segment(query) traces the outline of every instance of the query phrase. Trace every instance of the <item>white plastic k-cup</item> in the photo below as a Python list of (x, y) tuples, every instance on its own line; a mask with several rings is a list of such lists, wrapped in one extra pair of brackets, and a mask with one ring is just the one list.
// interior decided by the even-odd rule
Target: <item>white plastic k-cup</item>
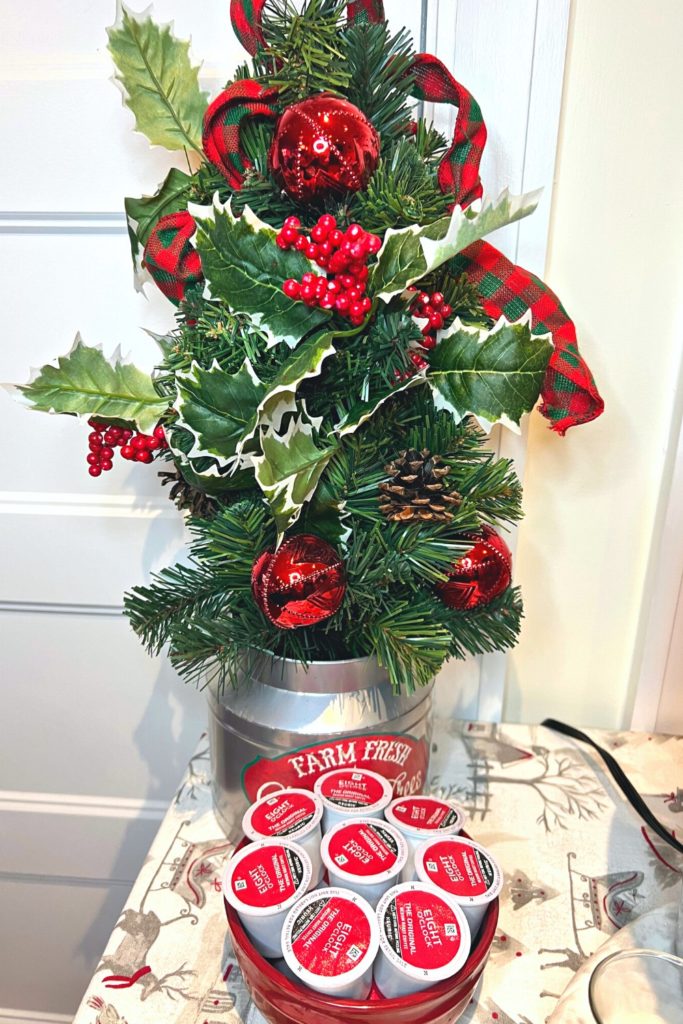
[(350, 767), (333, 770), (322, 775), (315, 781), (314, 790), (321, 800), (324, 807), (322, 829), (324, 834), (339, 823), (362, 817), (383, 818), (384, 810), (392, 800), (393, 790), (391, 782), (378, 773), (364, 769)]
[(385, 891), (400, 881), (407, 858), (408, 850), (406, 840), (396, 828), (382, 819), (361, 818), (338, 824), (324, 835), (321, 846), (321, 855), (331, 886), (347, 888), (362, 896), (374, 907)]
[(408, 881), (414, 879), (414, 854), (418, 845), (427, 839), (437, 836), (459, 834), (464, 824), (464, 812), (455, 803), (432, 796), (424, 795), (398, 797), (385, 810), (385, 819), (397, 827), (406, 838), (409, 849), (408, 860), (403, 878)]
[(472, 936), (477, 937), (487, 906), (500, 895), (503, 883), (503, 875), (500, 867), (491, 854), (479, 844), (461, 836), (435, 837), (420, 844), (415, 852), (415, 868), (417, 878), (435, 885), (450, 896), (463, 910), (468, 920)]
[(242, 826), (245, 834), (251, 841), (257, 841), (262, 838), (286, 838), (299, 844), (309, 855), (312, 865), (312, 881), (314, 886), (319, 883), (322, 872), (322, 862), (320, 857), (321, 825), (323, 810), (321, 800), (309, 790), (292, 788), (282, 790), (261, 799), (249, 807), (243, 817)]
[(322, 888), (309, 893), (297, 902), (288, 912), (283, 928), (282, 941), (285, 963), (294, 977), (316, 991), (337, 998), (362, 1000), (368, 997), (372, 984), (373, 965), (379, 946), (379, 928), (374, 910), (363, 897), (346, 888)]
[(463, 912), (448, 894), (427, 883), (416, 881), (393, 886), (380, 900), (377, 910), (380, 951), (375, 963), (374, 979), (378, 989), (385, 998), (394, 998), (416, 993), (456, 974), (464, 965), (470, 953), (471, 940), (468, 924)]
[(266, 958), (282, 957), (281, 931), (288, 911), (307, 891), (311, 882), (312, 866), (307, 853), (295, 843), (284, 839), (264, 839), (248, 845), (233, 854), (227, 864), (223, 878), (223, 895), (231, 907), (237, 912), (246, 931), (257, 950)]

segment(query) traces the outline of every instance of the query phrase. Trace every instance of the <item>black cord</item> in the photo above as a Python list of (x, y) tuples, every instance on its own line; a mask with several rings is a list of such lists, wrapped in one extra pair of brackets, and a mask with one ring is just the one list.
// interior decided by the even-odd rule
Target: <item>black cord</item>
[(588, 744), (600, 754), (617, 785), (630, 803), (652, 831), (675, 849), (679, 853), (683, 854), (683, 843), (677, 840), (655, 816), (632, 784), (615, 758), (586, 734), (580, 730), (551, 718), (544, 720), (541, 724), (546, 727), (580, 741)]

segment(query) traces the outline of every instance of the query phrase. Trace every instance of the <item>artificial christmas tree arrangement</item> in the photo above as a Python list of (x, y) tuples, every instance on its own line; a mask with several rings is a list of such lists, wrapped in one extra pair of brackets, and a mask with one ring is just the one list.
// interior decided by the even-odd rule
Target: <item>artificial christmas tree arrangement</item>
[[(365, 737), (339, 747), (338, 758), (387, 773), (408, 792), (424, 784), (428, 746), (427, 692), (445, 660), (509, 648), (517, 636), (523, 606), (511, 579), (510, 552), (500, 533), (521, 516), (521, 488), (511, 464), (485, 449), (486, 433), (495, 422), (513, 426), (536, 405), (558, 433), (599, 416), (603, 403), (577, 346), (573, 324), (551, 289), (483, 240), (487, 234), (534, 211), (537, 194), (483, 198), (478, 169), (487, 134), (478, 103), (437, 58), (415, 52), (408, 32), (389, 30), (380, 0), (231, 0), (232, 25), (250, 58), (211, 101), (200, 89), (187, 44), (149, 18), (121, 8), (108, 40), (126, 103), (151, 144), (186, 152), (187, 170), (172, 168), (154, 195), (124, 200), (137, 278), (153, 281), (176, 308), (176, 327), (159, 341), (159, 365), (151, 376), (78, 340), (68, 354), (41, 369), (20, 392), (34, 409), (80, 416), (90, 423), (88, 469), (94, 480), (121, 458), (158, 469), (192, 534), (190, 557), (129, 592), (125, 608), (134, 629), (153, 654), (165, 648), (181, 677), (212, 684), (215, 725), (216, 771), (225, 805), (277, 778), (312, 785), (317, 772), (335, 767), (330, 737)], [(414, 100), (446, 103), (457, 107), (454, 137), (448, 140), (418, 115)]]

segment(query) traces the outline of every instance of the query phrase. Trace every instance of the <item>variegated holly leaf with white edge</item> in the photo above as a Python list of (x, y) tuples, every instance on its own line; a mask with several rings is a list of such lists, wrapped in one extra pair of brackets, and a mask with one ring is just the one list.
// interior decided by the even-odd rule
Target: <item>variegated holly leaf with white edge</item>
[(260, 404), (267, 390), (254, 371), (248, 358), (236, 373), (230, 374), (223, 370), (216, 360), (208, 370), (194, 362), (189, 372), (177, 374), (178, 401), (176, 406), (178, 414), (177, 425), (188, 431), (194, 438), (193, 447), (185, 454), (192, 459), (211, 457), (215, 459), (219, 468), (238, 468), (246, 443), (254, 437), (258, 426)]
[(37, 411), (95, 417), (107, 422), (120, 421), (134, 424), (143, 432), (151, 431), (169, 406), (169, 399), (158, 394), (154, 387), (151, 376), (130, 363), (123, 362), (118, 348), (109, 360), (99, 348), (85, 345), (78, 334), (68, 354), (58, 358), (57, 365), (47, 364), (34, 372), (29, 383), (15, 388), (21, 395), (24, 402)]
[(469, 414), (475, 415), (485, 430), (498, 421), (513, 429), (518, 428), (521, 416), (533, 408), (539, 396), (552, 350), (551, 335), (532, 334), (531, 329), (531, 315), (528, 311), (519, 321), (509, 322), (502, 316), (491, 329), (466, 326), (458, 318), (441, 336), (438, 344), (430, 353), (430, 364), (427, 380), (432, 390), (436, 408), (448, 410), (458, 422)]
[(287, 529), (296, 522), (305, 503), (311, 498), (326, 466), (336, 449), (335, 444), (318, 447), (317, 440), (320, 420), (310, 420), (304, 409), (299, 416), (291, 419), (283, 435), (270, 428), (261, 430), (261, 443), (262, 455), (252, 457), (256, 479), (270, 505), (280, 539)]
[(415, 375), (393, 387), (388, 385), (383, 389), (370, 395), (363, 396), (351, 406), (339, 422), (334, 432), (340, 436), (352, 434), (365, 422), (372, 417), (379, 408), (390, 398), (403, 391), (425, 383), (425, 371), (418, 371)]
[(317, 271), (315, 265), (297, 250), (282, 250), (276, 243), (277, 230), (259, 219), (247, 205), (239, 219), (232, 212), (230, 202), (222, 204), (216, 194), (212, 208), (190, 204), (188, 208), (198, 225), (196, 243), (210, 294), (226, 302), (232, 311), (247, 314), (255, 325), (266, 333), (269, 348), (282, 342), (293, 348), (310, 332), (325, 325), (331, 318), (330, 312), (289, 297), (283, 291), (283, 282), (290, 278), (301, 280), (304, 273)]
[(485, 198), (481, 204), (473, 204), (465, 210), (457, 205), (450, 216), (444, 217), (426, 226), (413, 225), (400, 229), (388, 229), (376, 264), (371, 272), (368, 285), (370, 292), (386, 302), (475, 242), (496, 229), (530, 215), (535, 210), (541, 195), (540, 190), (513, 197), (506, 188), (496, 200)]
[(118, 0), (116, 23), (108, 29), (109, 49), (117, 69), (115, 79), (122, 89), (125, 103), (135, 116), (137, 130), (146, 136), (150, 143), (162, 146), (169, 150), (191, 150), (203, 158), (202, 145), (203, 118), (207, 105), (207, 95), (200, 90), (198, 80), (199, 68), (190, 64), (189, 43), (175, 38), (170, 24), (158, 25), (150, 17), (151, 7), (138, 14), (131, 12)]

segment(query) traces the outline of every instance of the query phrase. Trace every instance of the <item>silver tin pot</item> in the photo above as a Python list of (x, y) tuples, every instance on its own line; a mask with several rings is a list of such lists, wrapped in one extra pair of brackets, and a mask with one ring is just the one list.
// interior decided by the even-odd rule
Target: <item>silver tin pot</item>
[(319, 775), (336, 767), (355, 766), (368, 768), (391, 779), (397, 796), (422, 791), (427, 778), (431, 735), (432, 682), (411, 695), (393, 693), (387, 674), (374, 658), (311, 663), (305, 668), (291, 660), (263, 658), (249, 669), (236, 687), (225, 687), (220, 696), (209, 689), (209, 730), (215, 811), (227, 835), (234, 840), (241, 834), (241, 819), (248, 803), (276, 789), (291, 786), (311, 788)]

